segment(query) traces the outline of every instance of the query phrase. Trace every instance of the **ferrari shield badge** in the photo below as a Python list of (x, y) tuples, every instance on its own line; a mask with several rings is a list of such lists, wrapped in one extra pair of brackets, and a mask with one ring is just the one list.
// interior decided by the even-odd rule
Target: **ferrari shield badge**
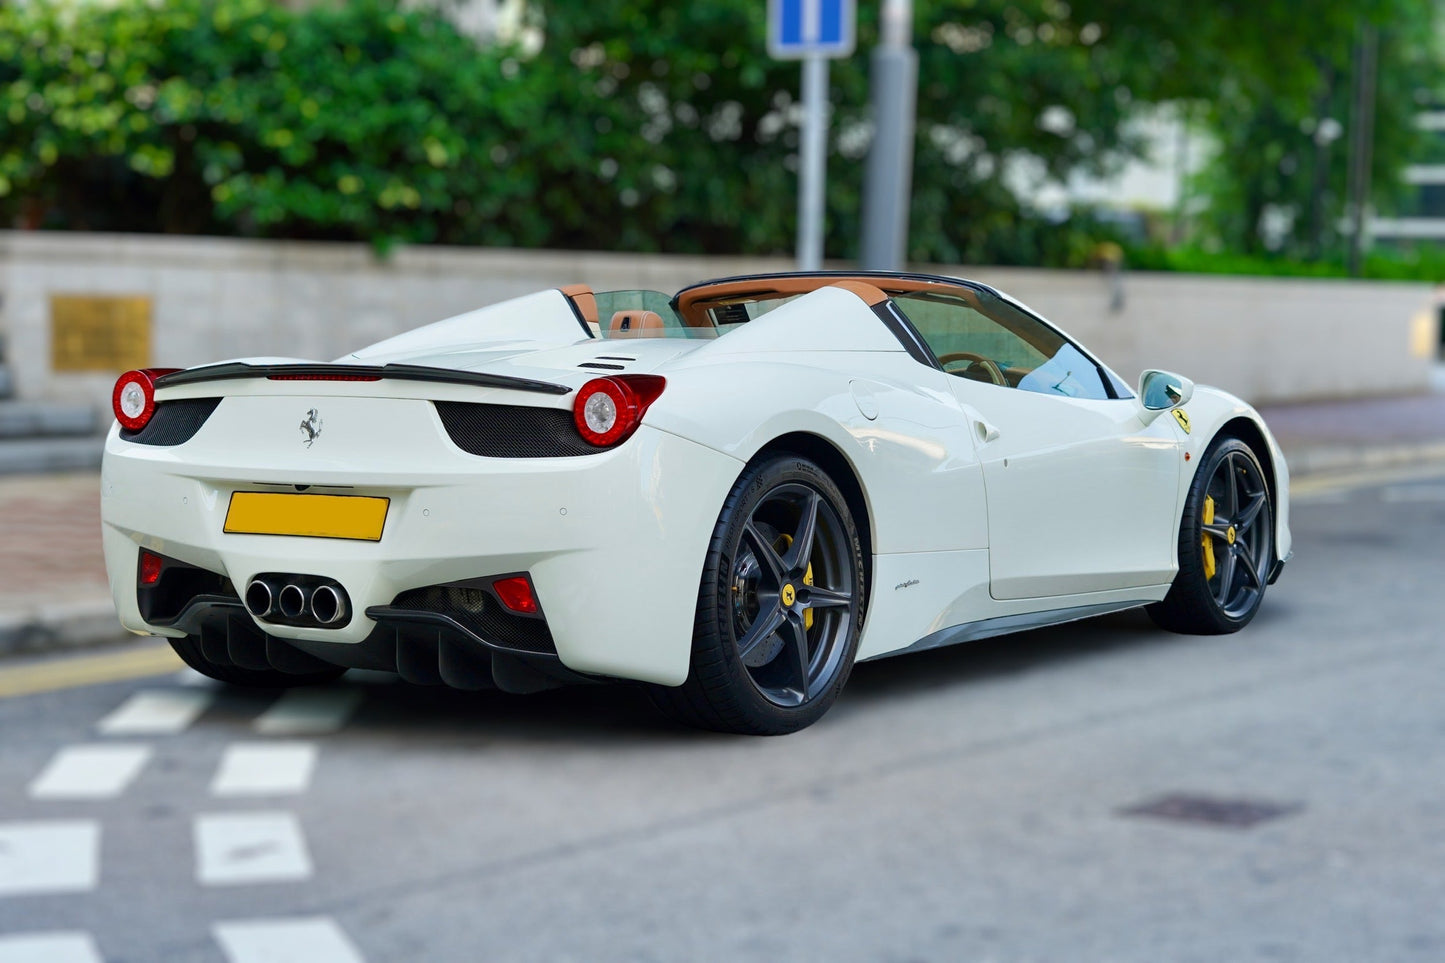
[(1175, 419), (1186, 434), (1191, 433), (1191, 427), (1190, 418), (1184, 410), (1176, 408), (1172, 412)]

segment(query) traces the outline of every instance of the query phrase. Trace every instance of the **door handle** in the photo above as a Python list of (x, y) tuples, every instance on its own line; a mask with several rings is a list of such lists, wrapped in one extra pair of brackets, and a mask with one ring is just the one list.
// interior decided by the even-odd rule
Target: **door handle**
[(999, 431), (997, 428), (981, 418), (976, 418), (974, 421), (975, 430), (980, 443), (986, 444), (997, 440), (999, 436)]

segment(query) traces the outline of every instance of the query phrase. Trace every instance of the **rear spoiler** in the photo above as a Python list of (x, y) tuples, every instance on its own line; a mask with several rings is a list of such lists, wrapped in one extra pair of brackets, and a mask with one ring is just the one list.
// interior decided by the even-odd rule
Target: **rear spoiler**
[(567, 395), (572, 389), (566, 386), (519, 377), (408, 364), (364, 365), (329, 364), (293, 364), (253, 365), (237, 362), (198, 367), (161, 376), (155, 383), (156, 389), (216, 381), (263, 378), (278, 381), (338, 381), (342, 382), (377, 381), (385, 379), (481, 386), (556, 395)]

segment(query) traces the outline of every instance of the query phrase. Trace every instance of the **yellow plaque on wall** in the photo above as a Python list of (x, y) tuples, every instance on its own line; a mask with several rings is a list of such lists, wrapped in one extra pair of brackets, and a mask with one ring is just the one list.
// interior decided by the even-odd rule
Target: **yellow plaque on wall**
[(1440, 343), (1436, 315), (1429, 311), (1421, 311), (1412, 318), (1410, 351), (1414, 357), (1428, 359), (1434, 357), (1439, 350)]
[(52, 370), (56, 372), (121, 371), (146, 367), (150, 364), (151, 298), (144, 296), (82, 295), (52, 295), (50, 299)]

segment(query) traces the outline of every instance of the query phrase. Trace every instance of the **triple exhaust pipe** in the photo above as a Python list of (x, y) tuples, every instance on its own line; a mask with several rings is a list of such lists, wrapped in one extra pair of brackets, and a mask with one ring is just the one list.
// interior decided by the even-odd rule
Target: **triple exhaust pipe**
[(306, 576), (258, 575), (247, 585), (244, 601), (249, 612), (259, 620), (299, 626), (338, 627), (349, 621), (350, 605), (344, 589), (332, 580)]

